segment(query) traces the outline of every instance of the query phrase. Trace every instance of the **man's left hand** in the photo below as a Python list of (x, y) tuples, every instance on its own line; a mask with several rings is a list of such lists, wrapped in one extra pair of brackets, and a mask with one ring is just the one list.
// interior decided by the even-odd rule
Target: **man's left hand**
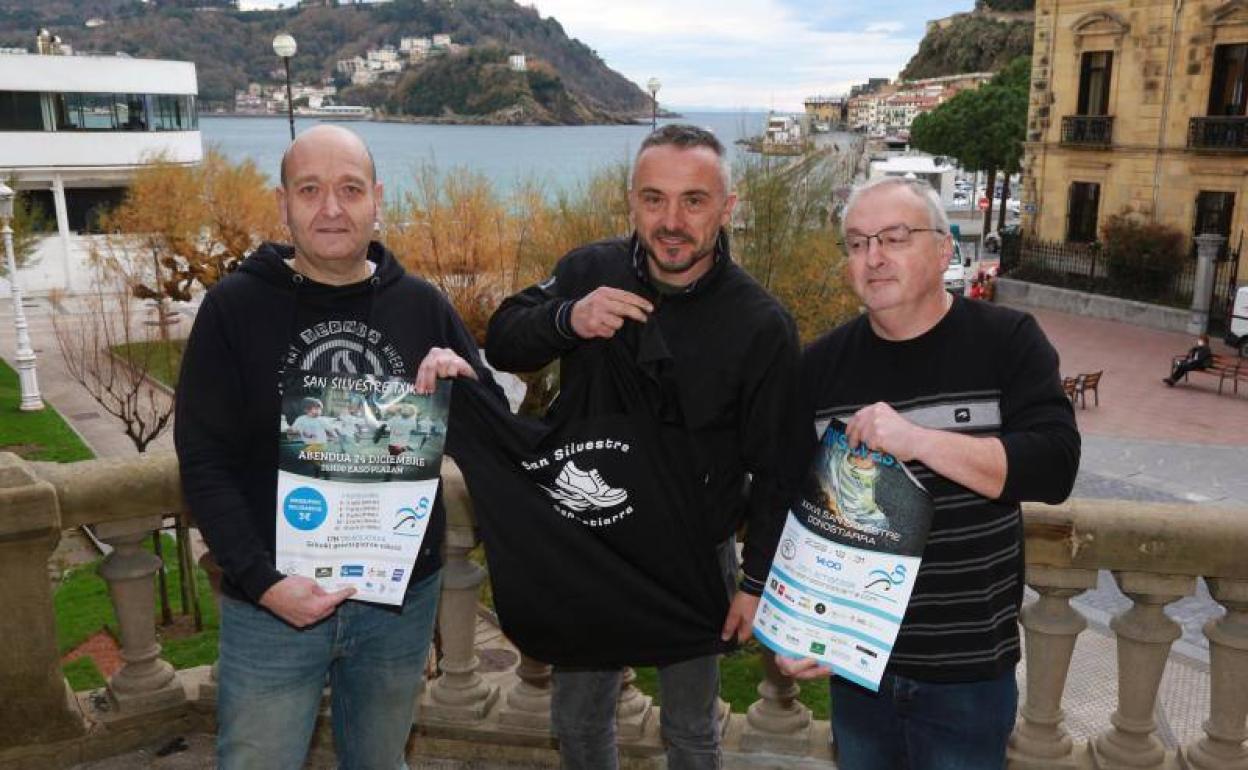
[(861, 409), (848, 421), (846, 434), (851, 449), (863, 443), (870, 449), (889, 454), (903, 462), (914, 460), (920, 452), (920, 446), (926, 430), (902, 417), (888, 403), (878, 402)]
[(419, 365), (415, 380), (415, 391), (420, 394), (429, 394), (435, 390), (437, 379), (442, 378), (468, 377), (474, 379), (478, 379), (476, 373), (471, 366), (453, 350), (446, 348), (432, 347)]
[(721, 634), (721, 639), (726, 642), (735, 635), (738, 643), (743, 643), (752, 637), (752, 628), (754, 617), (758, 607), (760, 597), (749, 594), (738, 590), (734, 595)]

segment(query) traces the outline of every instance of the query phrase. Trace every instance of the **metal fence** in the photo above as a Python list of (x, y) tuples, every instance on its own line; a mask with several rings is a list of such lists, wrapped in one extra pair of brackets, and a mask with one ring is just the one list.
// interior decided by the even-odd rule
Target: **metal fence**
[[(1148, 303), (1190, 308), (1195, 281), (1196, 259), (1186, 261), (1179, 270), (1156, 266), (1145, 261), (1119, 258), (1111, 261), (1099, 244), (1062, 243), (1012, 235), (1002, 238), (1000, 272), (1015, 279)], [(1216, 320), (1230, 304), (1234, 289), (1239, 253), (1227, 250), (1216, 263), (1211, 310)]]

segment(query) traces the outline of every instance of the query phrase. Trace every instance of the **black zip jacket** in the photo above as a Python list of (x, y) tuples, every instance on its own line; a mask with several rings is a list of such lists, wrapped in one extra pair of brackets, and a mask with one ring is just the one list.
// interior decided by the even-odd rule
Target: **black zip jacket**
[[(244, 260), (238, 271), (222, 280), (203, 299), (184, 353), (177, 393), (175, 440), (185, 498), (194, 519), (225, 576), (223, 588), (229, 596), (254, 602), (283, 576), (274, 565), (278, 441), (280, 418), (280, 373), (290, 369), (414, 378), (419, 363), (432, 346), (451, 347), (473, 365), (482, 381), (494, 387), (477, 354), (476, 345), (444, 295), (427, 282), (407, 274), (390, 252), (374, 241), (367, 256), (376, 267), (370, 279), (346, 286), (326, 286), (295, 273), (283, 260), (294, 256), (292, 247), (266, 243)], [(445, 517), (440, 492), (411, 579), (413, 584), (440, 568)]]
[[(657, 323), (671, 351), (672, 375), (681, 420), (694, 448), (689, 470), (705, 489), (706, 529), (718, 544), (733, 534), (744, 518), (748, 526), (744, 550), (742, 590), (760, 595), (792, 492), (801, 477), (800, 460), (809, 429), (797, 405), (799, 348), (795, 325), (785, 308), (730, 259), (726, 237), (721, 234), (711, 270), (691, 286), (677, 293), (660, 294), (648, 275), (646, 256), (636, 237), (601, 241), (569, 252), (557, 265), (551, 278), (505, 300), (489, 321), (485, 355), (493, 366), (506, 371), (535, 371), (559, 357), (562, 389), (573, 389), (585, 375), (586, 352), (603, 341), (579, 339), (570, 327), (572, 304), (602, 285), (618, 288), (646, 297), (656, 308), (647, 323)], [(558, 399), (551, 409), (557, 415)]]

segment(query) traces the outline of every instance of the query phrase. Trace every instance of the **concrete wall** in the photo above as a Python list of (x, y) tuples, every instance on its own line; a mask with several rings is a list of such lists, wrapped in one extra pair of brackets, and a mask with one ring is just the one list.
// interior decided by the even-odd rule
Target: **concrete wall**
[(1185, 333), (1191, 311), (1042, 285), (999, 277), (996, 281), (995, 303), (1025, 309), (1034, 308), (1049, 309), (1080, 316), (1119, 321), (1158, 330)]
[[(37, 169), (89, 170), (99, 168), (134, 168), (145, 164), (158, 157), (177, 163), (200, 163), (204, 157), (200, 131), (160, 132), (5, 132), (0, 143), (0, 168), (13, 170), (20, 180)], [(66, 176), (66, 186), (74, 187), (74, 177)]]

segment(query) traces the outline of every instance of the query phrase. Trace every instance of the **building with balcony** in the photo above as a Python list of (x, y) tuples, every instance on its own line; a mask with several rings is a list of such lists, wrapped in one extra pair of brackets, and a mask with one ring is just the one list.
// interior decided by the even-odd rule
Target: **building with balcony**
[[(1248, 6), (1244, 0), (1194, 0), (1183, 4), (1163, 0), (1038, 0), (1022, 197), (1024, 232), (1042, 240), (1075, 243), (1095, 241), (1106, 217), (1128, 210), (1194, 235), (1212, 232), (1227, 239), (1233, 251), (1248, 226)], [(1241, 286), (1248, 278), (1248, 261), (1241, 261), (1236, 280)]]
[(30, 194), (56, 224), (55, 235), (44, 240), (21, 276), (26, 291), (45, 292), (54, 289), (81, 290), (89, 285), (89, 273), (83, 269), (90, 252), (90, 233), (101, 209), (119, 203), (135, 170), (157, 158), (184, 164), (198, 164), (203, 156), (197, 109), (197, 76), (193, 62), (146, 60), (117, 56), (22, 55), (0, 54), (0, 176), (14, 179), (17, 189)]

